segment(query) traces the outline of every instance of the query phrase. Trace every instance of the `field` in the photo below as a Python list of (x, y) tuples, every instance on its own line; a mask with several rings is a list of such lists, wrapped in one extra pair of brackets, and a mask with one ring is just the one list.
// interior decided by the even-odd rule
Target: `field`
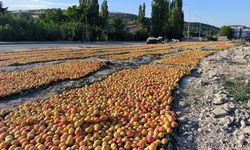
[(68, 48), (58, 49), (39, 49), (5, 52), (0, 53), (0, 150), (22, 150), (68, 149), (93, 150), (126, 149), (152, 150), (157, 149), (171, 149), (175, 144), (173, 137), (178, 127), (178, 117), (173, 106), (177, 98), (173, 94), (176, 88), (180, 86), (183, 77), (190, 75), (199, 65), (201, 60), (219, 51), (231, 48), (232, 44), (224, 42), (182, 42), (160, 45), (116, 46), (100, 46), (72, 49)]

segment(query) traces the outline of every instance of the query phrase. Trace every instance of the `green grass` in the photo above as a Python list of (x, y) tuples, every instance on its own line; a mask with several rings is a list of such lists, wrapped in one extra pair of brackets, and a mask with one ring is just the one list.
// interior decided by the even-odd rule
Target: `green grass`
[(238, 81), (233, 82), (231, 81), (225, 81), (223, 85), (224, 85), (225, 88), (229, 94), (231, 96), (235, 99), (239, 101), (245, 101), (250, 100), (250, 85), (248, 85)]
[(240, 41), (235, 41), (235, 45), (238, 46), (247, 46), (247, 42), (243, 40), (238, 40)]

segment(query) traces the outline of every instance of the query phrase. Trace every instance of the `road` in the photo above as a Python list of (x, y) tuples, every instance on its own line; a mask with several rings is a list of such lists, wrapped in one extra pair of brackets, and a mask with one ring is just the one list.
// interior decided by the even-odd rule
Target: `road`
[(3, 52), (7, 51), (20, 50), (36, 48), (74, 48), (80, 47), (97, 46), (122, 45), (138, 45), (145, 44), (145, 42), (0, 42), (0, 51)]

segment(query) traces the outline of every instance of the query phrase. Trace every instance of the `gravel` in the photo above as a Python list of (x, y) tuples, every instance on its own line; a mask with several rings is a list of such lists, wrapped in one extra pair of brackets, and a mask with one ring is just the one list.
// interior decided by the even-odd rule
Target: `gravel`
[[(244, 82), (248, 85), (250, 77), (250, 47), (235, 47), (228, 50), (215, 52), (215, 54), (203, 60), (197, 70), (198, 76), (192, 76), (185, 78), (185, 79), (178, 90), (181, 94), (176, 97), (177, 102), (176, 103), (175, 110), (183, 112), (180, 116), (178, 116), (180, 123), (179, 133), (175, 135), (177, 142), (177, 149), (180, 150), (236, 150), (250, 150), (250, 106), (249, 108), (250, 101), (243, 103), (238, 102), (228, 95), (221, 82), (226, 75), (232, 81), (242, 77), (246, 78)], [(195, 122), (196, 126), (189, 125), (189, 122)], [(188, 122), (183, 121), (183, 118), (187, 118)], [(191, 136), (193, 140), (188, 139)]]

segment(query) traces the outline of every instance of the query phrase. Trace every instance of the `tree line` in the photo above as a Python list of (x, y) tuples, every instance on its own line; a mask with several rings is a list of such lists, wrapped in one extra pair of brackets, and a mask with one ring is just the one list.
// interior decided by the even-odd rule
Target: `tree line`
[(51, 9), (42, 14), (39, 15), (38, 19), (35, 19), (31, 16), (23, 14), (16, 17), (6, 11), (8, 10), (4, 6), (0, 0), (0, 41), (51, 41), (56, 40), (79, 41), (106, 41), (141, 40), (145, 40), (148, 36), (152, 36), (156, 37), (161, 36), (168, 38), (181, 38), (183, 34), (184, 22), (184, 14), (182, 10), (182, 0), (172, 0), (171, 2), (168, 0), (152, 0), (152, 13), (151, 19), (146, 17), (146, 7), (145, 3), (139, 6), (137, 21), (138, 26), (134, 32), (129, 32), (129, 31), (122, 19), (109, 19), (109, 12), (107, 0), (104, 0), (100, 6), (97, 0), (79, 0), (79, 4), (77, 7), (76, 5), (69, 7), (65, 10), (57, 9)]

